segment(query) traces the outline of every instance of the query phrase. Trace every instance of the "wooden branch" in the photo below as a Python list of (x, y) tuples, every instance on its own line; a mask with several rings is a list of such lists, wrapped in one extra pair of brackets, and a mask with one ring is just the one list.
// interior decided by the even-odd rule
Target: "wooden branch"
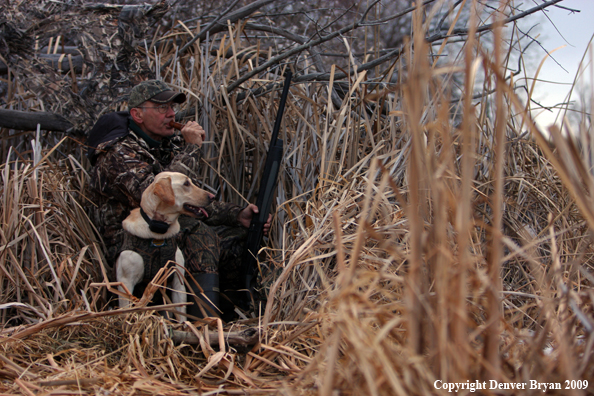
[[(232, 24), (241, 19), (248, 17), (262, 7), (273, 2), (275, 0), (257, 0), (236, 11), (225, 16), (230, 10), (237, 2), (235, 2), (212, 22), (202, 30), (179, 51), (178, 56), (182, 56), (197, 40), (204, 40), (209, 33), (210, 35), (227, 30), (227, 20)], [(161, 68), (161, 70), (165, 70), (171, 63), (173, 59), (169, 59)], [(223, 19), (224, 23), (219, 21)]]
[[(57, 70), (61, 70), (62, 72), (66, 72), (70, 71), (70, 63), (67, 54), (37, 54), (36, 57), (42, 59), (51, 65)], [(71, 55), (72, 59), (72, 63), (75, 71), (79, 73), (82, 69), (83, 59), (81, 55)]]
[(0, 127), (18, 130), (29, 130), (33, 131), (37, 129), (37, 124), (41, 124), (41, 130), (58, 131), (67, 131), (73, 127), (72, 123), (60, 115), (58, 114), (46, 112), (36, 112), (0, 109)]
[[(81, 52), (78, 46), (65, 46), (59, 45), (58, 48), (58, 54), (63, 54), (61, 53), (68, 54), (77, 55), (81, 55)], [(38, 52), (40, 54), (48, 54), (53, 54), (53, 51), (54, 47), (52, 44), (52, 48), (48, 48), (48, 46), (45, 46), (41, 48)]]
[[(240, 78), (228, 86), (228, 92), (235, 90), (240, 84), (246, 81), (254, 75), (300, 51), (310, 49), (312, 46), (317, 45), (334, 37), (332, 33), (313, 42), (304, 42), (301, 46), (285, 52), (271, 59)], [(402, 46), (389, 51), (384, 55), (376, 59), (361, 65), (357, 69), (358, 72), (371, 69), (401, 54)], [(543, 3), (517, 15), (508, 18), (503, 22), (506, 24), (514, 21), (533, 13), (554, 5), (563, 0), (550, 0), (547, 2)], [(314, 73), (295, 77), (293, 81), (295, 83), (310, 81), (329, 81), (330, 73), (326, 72)], [(279, 29), (268, 29), (259, 25), (251, 24), (246, 24), (252, 29), (272, 32), (293, 40), (298, 43), (301, 37), (295, 36), (288, 37), (286, 32)], [(468, 34), (468, 29), (455, 29), (450, 36), (444, 35), (439, 33), (425, 39), (429, 42), (434, 42), (448, 37)], [(360, 26), (373, 25), (364, 23), (360, 21), (350, 26), (342, 29), (345, 33), (349, 30), (353, 30)], [(415, 7), (411, 7), (396, 15), (386, 18), (381, 22), (401, 16), (414, 10)], [(496, 26), (493, 24), (481, 26), (476, 32), (482, 32), (487, 30), (491, 30)], [(346, 73), (340, 72), (335, 74), (334, 79), (341, 79), (346, 77)], [(435, 0), (425, 0), (422, 5), (427, 5)]]
[[(68, 58), (68, 54), (44, 54), (40, 53), (35, 55), (37, 58), (42, 60), (48, 63), (52, 66), (57, 70), (60, 70), (65, 73), (70, 71), (70, 63)], [(76, 72), (80, 72), (82, 69), (83, 61), (83, 57), (80, 55), (71, 55), (73, 67)], [(0, 60), (0, 74), (7, 74), (8, 68), (6, 64)]]
[(94, 11), (107, 12), (120, 12), (124, 5), (115, 5), (103, 3), (104, 4), (85, 4), (83, 7), (88, 10)]
[[(392, 20), (397, 19), (416, 10), (418, 5), (412, 5), (412, 6), (396, 14), (385, 17), (379, 20), (367, 22), (365, 23), (361, 23), (361, 26), (373, 26), (386, 23)], [(424, 7), (436, 1), (437, 0), (425, 0), (420, 6)]]
[[(543, 10), (564, 0), (550, 0), (550, 1), (540, 4), (530, 9), (518, 14), (508, 18), (504, 20), (503, 24), (505, 25), (511, 22), (518, 20), (538, 11)], [(461, 36), (465, 36), (469, 34), (471, 30), (464, 28), (460, 28), (458, 29), (454, 29), (449, 35), (446, 33), (438, 33), (434, 35), (427, 38), (426, 40), (431, 43), (450, 37)], [(480, 33), (493, 30), (496, 26), (495, 22), (491, 24), (484, 25), (477, 28), (472, 31)]]
[[(249, 30), (262, 31), (271, 33), (279, 35), (295, 42), (302, 45), (306, 44), (309, 40), (307, 37), (295, 34), (283, 29), (278, 28), (267, 25), (263, 25), (248, 23), (244, 26), (244, 30)], [(320, 53), (312, 48), (308, 48), (307, 50), (310, 54), (313, 60), (313, 65), (321, 72), (326, 72)]]
[(95, 384), (103, 379), (100, 378), (75, 378), (77, 379), (63, 380), (48, 380), (36, 382), (38, 386), (50, 387), (67, 386), (82, 386), (80, 385), (86, 386)]
[(264, 71), (270, 67), (281, 62), (283, 60), (312, 47), (318, 45), (356, 29), (361, 25), (369, 12), (379, 0), (377, 0), (369, 5), (359, 20), (339, 30), (317, 39), (317, 40), (306, 43), (291, 49), (279, 55), (272, 58), (268, 61), (253, 69), (232, 83), (227, 88), (227, 92), (230, 93), (240, 86), (242, 84), (254, 76)]
[[(257, 329), (249, 328), (244, 330), (235, 332), (224, 332), (224, 339), (231, 345), (251, 346), (256, 344), (259, 339), (259, 333)], [(199, 338), (192, 332), (173, 330), (171, 336), (171, 337), (176, 344), (184, 343), (196, 345), (200, 343)], [(217, 331), (208, 332), (208, 340), (205, 340), (211, 345), (218, 345), (219, 341), (219, 335)]]
[[(391, 59), (400, 55), (402, 51), (402, 47), (392, 50), (380, 57), (376, 59), (369, 62), (363, 64), (357, 67), (357, 72), (359, 72), (371, 69)], [(330, 81), (330, 73), (326, 72), (324, 73), (312, 73), (296, 77), (293, 81), (295, 83), (310, 81)], [(345, 78), (347, 75), (343, 72), (336, 72), (334, 76), (334, 80), (339, 80)], [(356, 70), (351, 70), (350, 75), (354, 74)]]
[(269, 25), (262, 25), (248, 22), (244, 27), (244, 30), (250, 30), (267, 32), (281, 36), (293, 41), (299, 44), (305, 44), (309, 39), (308, 37), (302, 36), (291, 32), (287, 30)]

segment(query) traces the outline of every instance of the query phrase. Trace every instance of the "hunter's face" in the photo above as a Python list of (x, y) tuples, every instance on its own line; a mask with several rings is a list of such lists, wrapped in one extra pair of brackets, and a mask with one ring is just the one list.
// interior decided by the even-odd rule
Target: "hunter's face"
[(140, 112), (139, 114), (140, 122), (136, 121), (143, 131), (152, 138), (159, 141), (164, 137), (171, 136), (174, 134), (174, 128), (169, 125), (170, 121), (174, 120), (175, 112), (171, 102), (164, 105), (148, 101), (138, 108)]

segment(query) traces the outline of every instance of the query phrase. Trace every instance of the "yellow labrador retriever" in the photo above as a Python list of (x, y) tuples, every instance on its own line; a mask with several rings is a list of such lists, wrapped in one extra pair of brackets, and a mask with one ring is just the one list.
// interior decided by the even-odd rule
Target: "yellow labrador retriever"
[[(180, 225), (178, 221), (179, 214), (184, 214), (199, 218), (208, 216), (204, 208), (215, 196), (195, 186), (187, 175), (175, 172), (162, 172), (157, 175), (151, 185), (143, 192), (140, 207), (132, 210), (130, 214), (123, 222), (123, 228), (130, 234), (125, 236), (124, 249), (119, 255), (116, 262), (116, 274), (117, 280), (127, 287), (129, 291), (133, 292), (135, 286), (145, 277), (148, 264), (145, 259), (151, 261), (153, 253), (146, 253), (146, 249), (126, 250), (143, 243), (147, 242), (153, 246), (162, 246), (154, 243), (171, 243), (175, 249), (175, 262), (182, 266), (181, 276), (184, 277), (184, 259), (181, 251), (175, 244), (175, 236), (180, 232)], [(172, 302), (177, 303), (188, 301), (183, 279), (177, 273), (173, 275), (172, 290)], [(120, 295), (119, 304), (120, 308), (129, 306), (129, 300)], [(186, 314), (186, 306), (179, 309), (181, 314)], [(120, 291), (125, 292), (120, 285)], [(160, 263), (161, 267), (167, 263)], [(135, 241), (129, 244), (129, 240)]]

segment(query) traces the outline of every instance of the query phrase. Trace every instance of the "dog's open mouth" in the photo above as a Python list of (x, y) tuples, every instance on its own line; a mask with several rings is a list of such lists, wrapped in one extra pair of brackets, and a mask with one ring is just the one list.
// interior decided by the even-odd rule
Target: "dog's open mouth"
[(183, 206), (184, 210), (194, 215), (195, 217), (200, 218), (207, 218), (208, 214), (204, 208), (202, 207), (195, 206), (185, 203)]

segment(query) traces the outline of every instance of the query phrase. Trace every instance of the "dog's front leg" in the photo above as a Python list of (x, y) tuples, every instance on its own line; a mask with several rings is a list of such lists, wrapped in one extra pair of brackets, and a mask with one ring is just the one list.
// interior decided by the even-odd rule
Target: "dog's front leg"
[[(141, 281), (144, 274), (144, 262), (141, 256), (137, 253), (126, 249), (125, 251), (121, 252), (116, 262), (116, 276), (118, 281), (125, 285), (129, 292), (132, 293), (136, 284), (137, 284)], [(119, 304), (120, 308), (127, 308), (130, 304), (130, 300), (119, 295)], [(121, 292), (125, 292), (123, 287), (118, 286), (118, 288)]]
[[(179, 265), (178, 270), (174, 275), (172, 285), (173, 292), (172, 295), (172, 303), (187, 303), (187, 296), (184, 279), (185, 275), (185, 261), (182, 253), (179, 247), (176, 251), (176, 261)], [(185, 304), (184, 306), (178, 308), (178, 311), (183, 314), (187, 313)], [(186, 320), (185, 316), (182, 316), (181, 321)]]

